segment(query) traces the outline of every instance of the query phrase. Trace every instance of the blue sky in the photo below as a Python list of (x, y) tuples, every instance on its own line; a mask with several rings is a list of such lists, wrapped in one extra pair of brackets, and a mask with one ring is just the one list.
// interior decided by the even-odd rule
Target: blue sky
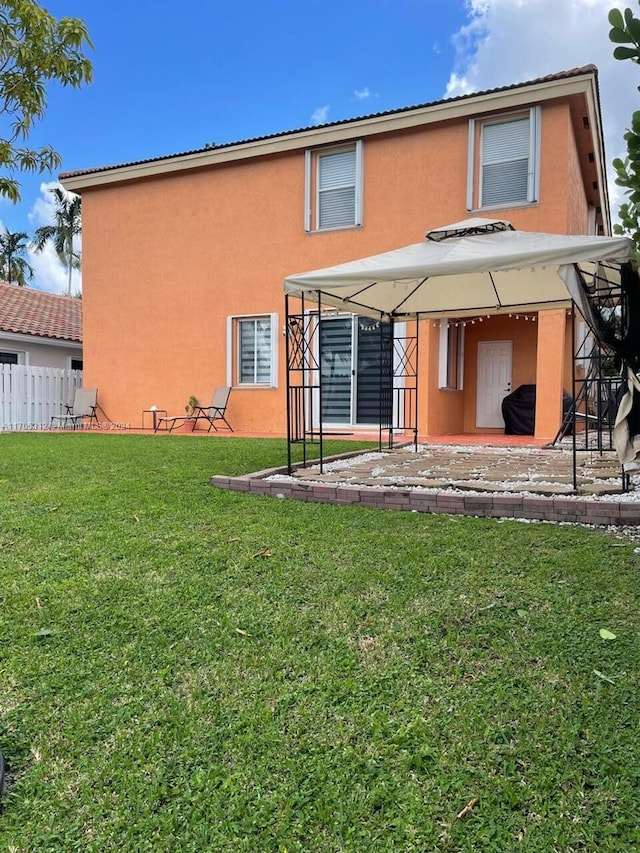
[[(606, 13), (616, 0), (322, 0), (182, 0), (54, 0), (44, 4), (56, 16), (70, 15), (85, 19), (93, 42), (94, 83), (80, 90), (51, 88), (46, 116), (30, 136), (34, 145), (51, 143), (63, 157), (62, 171), (126, 162), (199, 148), (210, 142), (222, 143), (405, 106), (515, 82), (593, 62), (599, 65), (609, 160), (621, 152), (622, 131), (637, 103), (638, 68), (612, 60)], [(0, 201), (0, 222), (11, 230), (32, 232), (50, 216), (46, 188), (56, 175), (22, 176), (22, 202), (16, 206)], [(38, 273), (33, 286), (61, 292), (65, 277), (51, 255), (31, 259)]]

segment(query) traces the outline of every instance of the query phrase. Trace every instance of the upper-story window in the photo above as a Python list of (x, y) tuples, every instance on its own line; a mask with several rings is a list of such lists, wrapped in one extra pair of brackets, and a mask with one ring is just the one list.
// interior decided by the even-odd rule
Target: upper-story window
[(348, 145), (306, 152), (305, 168), (305, 230), (310, 231), (330, 230), (358, 226), (362, 224), (362, 143), (359, 141)]
[(540, 107), (535, 107), (526, 111), (485, 121), (470, 120), (470, 150), (469, 155), (470, 169), (467, 204), (468, 209), (489, 208), (503, 208), (536, 202), (539, 196), (539, 171)]

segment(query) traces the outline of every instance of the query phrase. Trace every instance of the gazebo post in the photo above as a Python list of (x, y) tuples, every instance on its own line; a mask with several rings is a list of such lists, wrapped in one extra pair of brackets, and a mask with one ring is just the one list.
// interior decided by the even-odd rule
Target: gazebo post
[(576, 391), (577, 385), (576, 369), (578, 361), (576, 350), (575, 311), (575, 302), (572, 298), (571, 303), (571, 341), (572, 363), (572, 466), (573, 488), (577, 492), (577, 437), (576, 433), (577, 417)]
[(319, 289), (317, 292), (317, 314), (318, 354), (317, 364), (318, 376), (318, 405), (319, 409), (318, 413), (319, 431), (319, 458), (320, 474), (324, 473), (324, 469), (323, 412), (322, 381), (323, 348), (322, 343), (321, 314), (322, 307), (321, 302), (321, 293)]
[(303, 293), (298, 298), (301, 306), (299, 315), (292, 312), (289, 294), (285, 294), (285, 323), (284, 327), (286, 360), (286, 406), (287, 428), (287, 467), (290, 474), (293, 468), (292, 445), (298, 443), (302, 444), (302, 463), (306, 466), (307, 458), (307, 440), (308, 424), (313, 422), (313, 396), (310, 392), (309, 382), (313, 375), (314, 365), (312, 361), (311, 339), (312, 335), (310, 315), (305, 314), (305, 298)]
[(419, 315), (416, 315), (415, 326), (415, 339), (416, 343), (415, 350), (415, 397), (413, 409), (414, 409), (414, 451), (417, 452), (418, 436), (418, 422), (419, 400), (419, 357), (420, 353), (419, 349), (420, 335), (419, 333), (420, 325)]
[(285, 347), (286, 369), (286, 408), (287, 430), (287, 468), (289, 475), (292, 471), (292, 431), (291, 390), (291, 378), (289, 328), (289, 295), (285, 293)]

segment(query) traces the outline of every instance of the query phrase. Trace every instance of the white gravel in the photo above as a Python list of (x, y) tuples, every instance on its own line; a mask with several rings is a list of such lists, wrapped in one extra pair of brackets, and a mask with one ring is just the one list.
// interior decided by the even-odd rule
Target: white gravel
[[(490, 481), (493, 487), (490, 491), (481, 489), (462, 489), (454, 487), (430, 487), (414, 485), (415, 475), (407, 478), (390, 474), (385, 466), (381, 464), (372, 467), (369, 476), (376, 477), (393, 476), (394, 484), (367, 485), (368, 488), (389, 489), (408, 489), (428, 493), (436, 493), (445, 491), (452, 494), (475, 495), (517, 495), (540, 497), (540, 493), (522, 490), (523, 482), (535, 480), (536, 485), (552, 485), (538, 474), (524, 471), (520, 480)], [(541, 448), (490, 447), (474, 445), (454, 446), (440, 445), (433, 447), (418, 444), (417, 451), (427, 460), (435, 455), (440, 455), (444, 450), (451, 455), (470, 455), (473, 451), (504, 456), (512, 453), (522, 456), (540, 454)], [(390, 452), (368, 452), (354, 457), (324, 463), (324, 473), (334, 473), (345, 472), (344, 485), (356, 485), (361, 478), (349, 475), (349, 470), (367, 463), (398, 458)], [(608, 502), (640, 503), (640, 475), (631, 476), (631, 490), (624, 493), (597, 495), (591, 495), (559, 493), (555, 496), (570, 500), (590, 500)], [(311, 477), (307, 479), (285, 475), (274, 475), (268, 479), (283, 482), (294, 482), (312, 485), (318, 482), (312, 478), (314, 473), (320, 474), (320, 465), (313, 465), (306, 469)], [(616, 484), (620, 482), (620, 477), (598, 480), (603, 483)], [(549, 452), (571, 454), (571, 450), (564, 447)], [(422, 476), (431, 476), (427, 462)], [(496, 487), (505, 490), (496, 492)]]

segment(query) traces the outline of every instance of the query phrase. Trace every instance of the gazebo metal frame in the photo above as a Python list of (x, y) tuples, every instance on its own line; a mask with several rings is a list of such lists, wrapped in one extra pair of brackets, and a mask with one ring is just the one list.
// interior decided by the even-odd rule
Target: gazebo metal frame
[[(610, 325), (625, 329), (629, 322), (628, 297), (620, 283), (619, 266), (600, 264), (594, 270), (592, 283), (586, 284), (593, 316), (585, 317), (571, 300), (572, 367), (571, 388), (572, 405), (565, 414), (559, 429), (549, 447), (553, 447), (564, 437), (570, 434), (573, 454), (573, 486), (577, 489), (577, 454), (580, 449), (600, 454), (613, 450), (613, 428), (618, 402), (627, 385), (620, 374), (620, 359), (611, 344), (602, 339), (602, 316), (608, 316)], [(323, 319), (336, 316), (336, 308), (327, 309), (322, 303), (322, 291), (317, 291), (317, 299), (285, 295), (285, 325), (287, 376), (287, 463), (289, 472), (293, 471), (293, 445), (302, 445), (302, 465), (308, 465), (310, 445), (314, 446), (313, 460), (322, 472), (325, 461), (324, 438), (344, 434), (324, 427), (322, 412), (323, 388), (322, 366), (323, 362), (322, 338), (319, 333)], [(397, 440), (410, 441), (417, 447), (418, 427), (418, 365), (420, 317), (414, 318), (412, 332), (397, 333), (399, 324), (392, 318), (381, 318), (380, 322), (389, 323), (390, 335), (379, 335), (380, 371), (378, 446), (392, 448)], [(621, 468), (623, 490), (629, 489), (630, 477)], [(583, 320), (587, 334), (577, 335), (578, 320)], [(293, 308), (294, 299), (299, 308)]]
[[(318, 445), (318, 460), (322, 471), (324, 463), (324, 438), (328, 435), (339, 435), (336, 429), (326, 430), (322, 414), (323, 390), (323, 349), (320, 331), (323, 320), (335, 316), (336, 312), (324, 310), (319, 292), (318, 298), (312, 302), (304, 297), (295, 300), (300, 306), (298, 311), (291, 311), (292, 298), (285, 295), (285, 324), (287, 375), (287, 462), (289, 471), (293, 470), (292, 445), (302, 445), (302, 464), (307, 465), (309, 444)], [(418, 380), (419, 322), (413, 323), (414, 334), (396, 332), (397, 325), (392, 318), (379, 322), (379, 404), (378, 437), (379, 448), (394, 446), (394, 437), (401, 435), (405, 442), (408, 436), (417, 448), (418, 418)], [(382, 335), (382, 322), (386, 322), (390, 335)]]
[[(571, 431), (574, 462), (574, 488), (578, 488), (576, 457), (578, 445), (602, 453), (616, 445), (621, 460), (637, 468), (640, 434), (640, 283), (629, 239), (516, 232), (508, 221), (471, 219), (428, 232), (424, 242), (333, 267), (292, 275), (285, 280), (285, 326), (287, 369), (287, 459), (290, 472), (293, 466), (292, 445), (302, 444), (302, 464), (307, 465), (309, 443), (318, 444), (319, 465), (324, 466), (324, 437), (337, 432), (326, 428), (324, 410), (322, 320), (338, 313), (368, 317), (380, 328), (378, 446), (393, 446), (395, 437), (410, 438), (417, 447), (419, 330), (421, 321), (471, 317), (475, 313), (490, 315), (565, 307), (570, 309), (572, 353), (571, 410), (551, 445)], [(622, 396), (624, 431), (613, 423), (613, 412)], [(578, 311), (589, 333), (576, 335)], [(622, 376), (612, 377), (612, 363)], [(623, 486), (630, 485), (623, 468)]]

